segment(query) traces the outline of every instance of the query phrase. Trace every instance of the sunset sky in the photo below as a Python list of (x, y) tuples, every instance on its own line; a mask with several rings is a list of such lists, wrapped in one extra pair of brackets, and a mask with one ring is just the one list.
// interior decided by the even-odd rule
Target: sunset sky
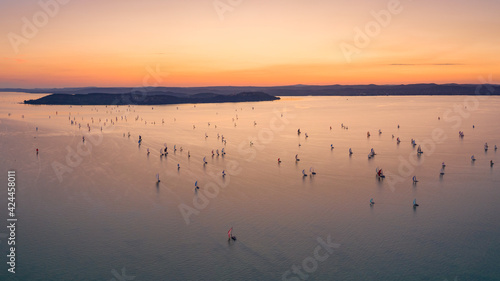
[[(500, 0), (395, 1), (387, 0), (190, 0), (149, 0), (143, 1), (121, 0), (92, 1), (74, 0), (40, 0), (50, 4), (50, 16), (36, 0), (0, 2), (0, 87), (25, 87), (142, 86), (149, 69), (160, 69), (163, 77), (158, 85), (175, 86), (332, 84), (400, 84), (428, 82), (441, 83), (480, 83), (477, 77), (492, 75), (494, 81), (500, 81)], [(361, 43), (353, 40), (359, 36), (356, 30), (362, 30), (368, 40)], [(391, 15), (378, 23), (373, 13)], [(345, 46), (354, 53), (346, 56)]]

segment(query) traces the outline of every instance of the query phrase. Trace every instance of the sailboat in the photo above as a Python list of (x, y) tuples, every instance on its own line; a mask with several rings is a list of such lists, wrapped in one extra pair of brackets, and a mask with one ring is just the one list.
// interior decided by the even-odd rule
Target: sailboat
[(444, 174), (444, 164), (440, 171), (440, 175), (443, 176)]
[(229, 242), (232, 238), (233, 241), (236, 241), (236, 235), (235, 237), (232, 233), (233, 227), (231, 227), (228, 232), (228, 240)]
[(197, 180), (195, 183), (195, 189), (199, 189), (199, 187), (197, 183)]
[(316, 175), (316, 173), (313, 168), (314, 167), (310, 167), (310, 171), (312, 175)]
[(423, 152), (420, 145), (419, 144), (417, 151), (418, 154), (422, 154)]
[(416, 203), (416, 199), (414, 199), (413, 202), (413, 207), (415, 207), (420, 206)]
[(159, 184), (160, 180), (159, 177), (159, 173), (156, 174), (157, 181)]
[(418, 181), (416, 178), (416, 176), (413, 176), (413, 183), (417, 183)]
[(302, 170), (303, 176), (304, 177), (306, 177), (308, 175), (305, 173), (305, 169)]
[(370, 206), (374, 205), (376, 203), (372, 200), (374, 199), (372, 197), (370, 200)]
[(203, 158), (204, 165), (207, 164), (206, 159), (206, 157)]
[(382, 169), (379, 169), (377, 166), (376, 171), (376, 173), (379, 178), (385, 178), (385, 176), (382, 171)]

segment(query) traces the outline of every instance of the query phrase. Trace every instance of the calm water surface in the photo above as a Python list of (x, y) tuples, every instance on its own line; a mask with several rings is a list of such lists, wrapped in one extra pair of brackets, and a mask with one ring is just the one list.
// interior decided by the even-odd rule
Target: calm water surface
[[(18, 102), (38, 95), (3, 93), (0, 97), (1, 182), (6, 183), (7, 170), (17, 170), (17, 264), (15, 277), (7, 273), (3, 254), (4, 269), (0, 274), (3, 280), (121, 280), (215, 280), (500, 280), (500, 159), (493, 147), (500, 144), (500, 97), (490, 97), (478, 100), (474, 97), (288, 97), (272, 102), (184, 105), (174, 106), (29, 106)], [(315, 259), (314, 250), (329, 237), (335, 248), (320, 248), (321, 262)], [(5, 191), (1, 198), (2, 218), (5, 223), (7, 202)], [(419, 157), (410, 142), (413, 137), (425, 152)], [(227, 232), (231, 226), (238, 241), (228, 243)], [(382, 168), (388, 177), (382, 180), (376, 179), (376, 168)], [(227, 155), (212, 158), (212, 151), (223, 147)], [(2, 254), (8, 252), (4, 234), (0, 238)], [(159, 157), (165, 142), (169, 153), (167, 157)], [(443, 160), (446, 164), (444, 177), (439, 175)], [(87, 122), (92, 129), (83, 144), (81, 137), (88, 133)], [(372, 147), (378, 155), (367, 159)], [(420, 180), (415, 186), (411, 181), (414, 175)], [(223, 144), (216, 134), (223, 135), (227, 142)], [(414, 199), (421, 205), (417, 208), (411, 207)], [(458, 138), (458, 131), (464, 131), (465, 138)], [(289, 273), (294, 265), (301, 270)], [(484, 150), (484, 142), (489, 143), (489, 151)], [(490, 159), (499, 164), (490, 167)], [(317, 174), (310, 176), (311, 166)], [(138, 146), (139, 134), (144, 141)], [(159, 172), (161, 183), (155, 183)], [(201, 188), (195, 191), (195, 180)], [(302, 169), (309, 175), (303, 178)], [(377, 203), (368, 205), (371, 198)]]

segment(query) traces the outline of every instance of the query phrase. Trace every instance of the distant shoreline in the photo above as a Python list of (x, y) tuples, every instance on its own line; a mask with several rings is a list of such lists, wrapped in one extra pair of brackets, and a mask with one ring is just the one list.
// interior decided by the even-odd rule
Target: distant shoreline
[(274, 97), (279, 96), (441, 96), (490, 95), (500, 95), (500, 85), (492, 84), (431, 84), (376, 85), (326, 85), (322, 86), (316, 85), (301, 85), (279, 86), (264, 87), (254, 86), (225, 86), (203, 87), (144, 87), (140, 88), (124, 87), (88, 87), (66, 88), (43, 88), (33, 89), (11, 88), (1, 88), (0, 92), (18, 92), (38, 94), (64, 94), (68, 95), (105, 94), (123, 95), (136, 93), (137, 96), (170, 96), (174, 98), (187, 99), (202, 95), (234, 96), (240, 93), (258, 92), (267, 94)]

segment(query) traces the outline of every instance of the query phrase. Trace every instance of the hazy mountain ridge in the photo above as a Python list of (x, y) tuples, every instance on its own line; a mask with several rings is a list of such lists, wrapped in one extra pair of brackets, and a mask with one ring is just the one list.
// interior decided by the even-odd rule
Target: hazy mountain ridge
[(93, 93), (112, 94), (135, 93), (139, 95), (166, 95), (176, 97), (184, 97), (196, 95), (205, 95), (209, 94), (220, 95), (232, 95), (243, 92), (264, 92), (274, 96), (305, 96), (309, 95), (318, 96), (365, 96), (388, 95), (476, 95), (479, 88), (481, 94), (500, 95), (500, 85), (478, 84), (431, 84), (378, 85), (327, 85), (323, 86), (317, 85), (301, 85), (279, 86), (264, 87), (250, 86), (246, 87), (242, 86), (187, 87), (145, 87), (141, 88), (121, 87), (93, 87), (71, 88), (48, 88), (32, 89), (8, 88), (0, 89), (0, 92), (52, 93), (55, 94), (88, 94)]

